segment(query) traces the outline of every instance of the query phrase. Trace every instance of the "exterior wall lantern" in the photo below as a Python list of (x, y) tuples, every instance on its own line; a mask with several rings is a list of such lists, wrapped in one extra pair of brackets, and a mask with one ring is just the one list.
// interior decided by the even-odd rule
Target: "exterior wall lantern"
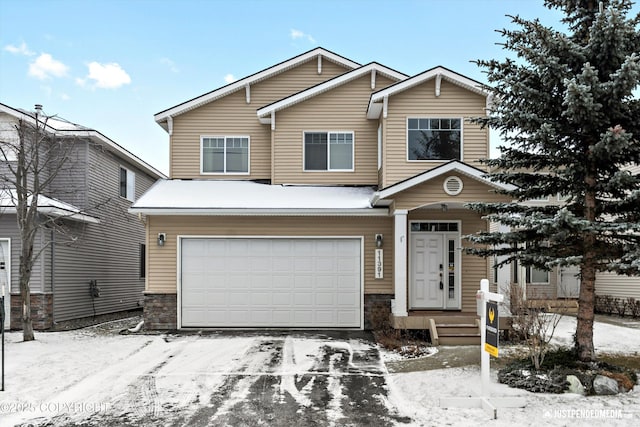
[(376, 246), (377, 248), (381, 248), (383, 245), (383, 235), (381, 234), (376, 234), (375, 237)]
[(158, 233), (158, 238), (157, 240), (158, 246), (164, 246), (166, 241), (166, 233)]

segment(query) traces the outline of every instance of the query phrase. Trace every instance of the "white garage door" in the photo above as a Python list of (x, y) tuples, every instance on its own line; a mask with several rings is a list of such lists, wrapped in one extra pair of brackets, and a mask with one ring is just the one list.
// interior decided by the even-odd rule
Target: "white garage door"
[(212, 238), (182, 238), (181, 243), (181, 327), (361, 327), (361, 239), (236, 238), (228, 239)]

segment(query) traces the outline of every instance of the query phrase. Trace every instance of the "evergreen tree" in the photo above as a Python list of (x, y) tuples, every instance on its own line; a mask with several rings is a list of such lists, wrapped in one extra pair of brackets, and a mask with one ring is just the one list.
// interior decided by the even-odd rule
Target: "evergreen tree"
[[(477, 63), (487, 72), (493, 103), (487, 116), (474, 121), (498, 130), (505, 144), (500, 147), (500, 157), (486, 161), (492, 180), (513, 184), (516, 189), (503, 192), (513, 197), (513, 203), (474, 203), (469, 207), (486, 215), (489, 220), (510, 226), (511, 232), (481, 233), (469, 237), (472, 242), (483, 244), (469, 251), (482, 256), (505, 255), (504, 264), (516, 260), (522, 265), (550, 270), (555, 267), (578, 265), (581, 272), (578, 319), (575, 344), (579, 359), (583, 361), (595, 360), (593, 337), (595, 283), (596, 271), (608, 271), (630, 275), (640, 275), (640, 161), (640, 101), (633, 91), (640, 91), (640, 15), (631, 16), (632, 1), (626, 0), (544, 0), (545, 7), (562, 11), (566, 32), (545, 26), (540, 21), (511, 17), (516, 29), (499, 31), (505, 40), (503, 48), (516, 54), (517, 59), (481, 60)], [(563, 194), (568, 199), (562, 206), (521, 204), (527, 200)]]

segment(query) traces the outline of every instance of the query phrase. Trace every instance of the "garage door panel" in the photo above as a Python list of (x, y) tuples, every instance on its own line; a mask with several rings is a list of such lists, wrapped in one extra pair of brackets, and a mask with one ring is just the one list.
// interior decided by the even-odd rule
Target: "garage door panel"
[(265, 238), (187, 238), (181, 240), (181, 324), (186, 327), (361, 327), (361, 244), (359, 239)]
[(318, 307), (331, 307), (335, 306), (336, 302), (335, 294), (333, 293), (325, 293), (319, 292), (315, 294), (315, 305)]
[(298, 275), (294, 276), (294, 284), (293, 289), (306, 289), (304, 288), (312, 289), (314, 284), (314, 277), (309, 275)]

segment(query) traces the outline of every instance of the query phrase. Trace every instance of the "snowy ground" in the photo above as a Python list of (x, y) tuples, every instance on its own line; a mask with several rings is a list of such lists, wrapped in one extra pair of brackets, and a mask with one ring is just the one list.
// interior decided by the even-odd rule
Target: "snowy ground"
[[(614, 396), (584, 397), (576, 395), (535, 394), (509, 388), (494, 381), (491, 392), (494, 397), (521, 396), (526, 398), (526, 407), (498, 409), (498, 420), (492, 420), (480, 409), (440, 408), (440, 398), (476, 396), (480, 390), (479, 367), (474, 365), (406, 373), (389, 373), (384, 363), (388, 356), (361, 334), (284, 334), (255, 333), (188, 335), (120, 335), (88, 328), (77, 331), (37, 334), (36, 342), (22, 343), (20, 333), (11, 332), (6, 335), (5, 391), (0, 393), (0, 426), (9, 426), (30, 423), (38, 425), (199, 425), (461, 425), (487, 424), (496, 426), (581, 425), (598, 424), (632, 426), (640, 425), (640, 385), (630, 393)], [(595, 328), (595, 344), (599, 351), (640, 356), (640, 330), (598, 322)], [(556, 332), (556, 343), (569, 343), (575, 328), (575, 318), (565, 317)]]

